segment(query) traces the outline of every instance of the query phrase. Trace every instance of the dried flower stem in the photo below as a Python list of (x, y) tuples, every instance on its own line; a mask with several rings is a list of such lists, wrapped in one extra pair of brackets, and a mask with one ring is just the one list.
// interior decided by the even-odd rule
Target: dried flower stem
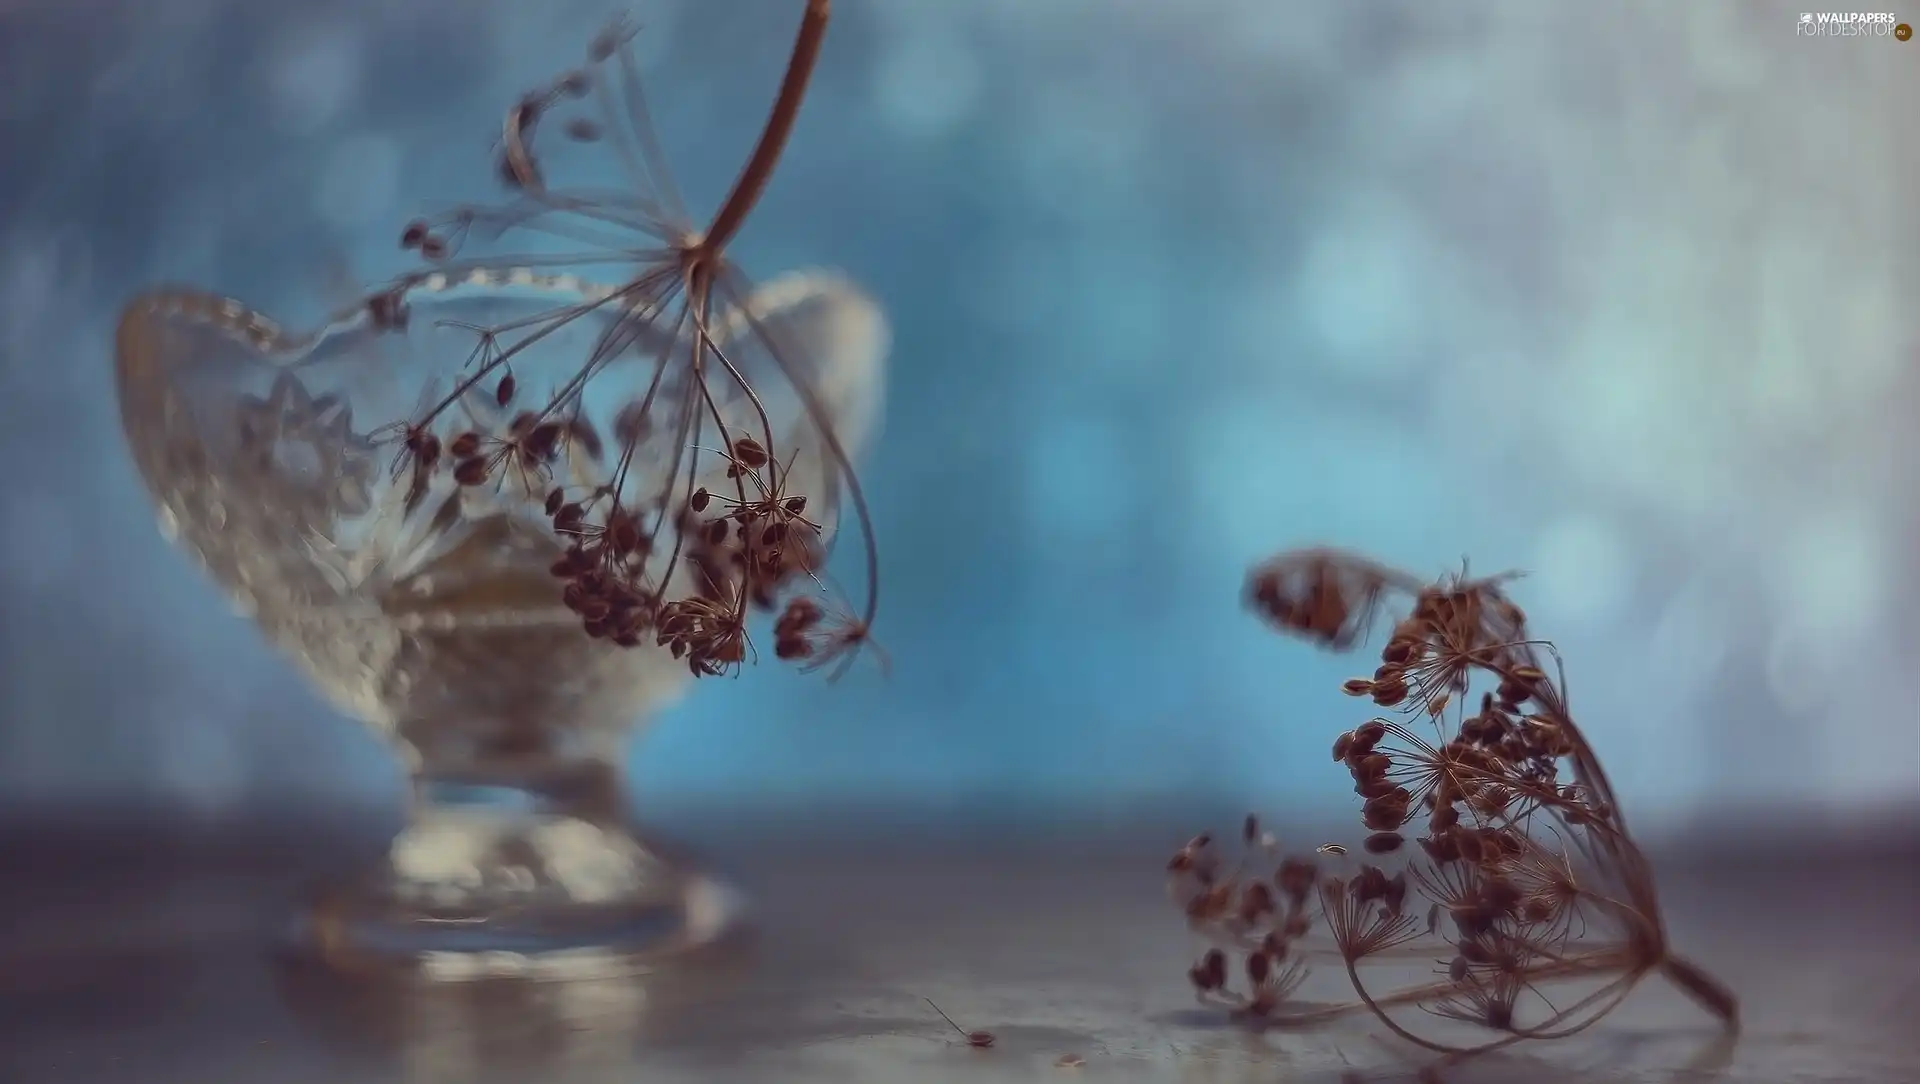
[[(437, 515), (449, 490), (506, 486), (511, 499), (540, 503), (565, 551), (552, 569), (589, 635), (621, 645), (666, 647), (698, 676), (732, 672), (754, 655), (746, 628), (750, 611), (779, 612), (777, 656), (838, 673), (865, 646), (878, 608), (878, 560), (871, 515), (833, 409), (815, 385), (816, 366), (754, 308), (752, 286), (724, 254), (760, 200), (786, 147), (819, 57), (830, 13), (829, 0), (807, 0), (776, 100), (746, 162), (705, 232), (688, 222), (655, 135), (630, 45), (637, 29), (618, 20), (595, 37), (585, 66), (518, 100), (504, 115), (497, 176), (516, 196), (502, 207), (467, 207), (407, 226), (400, 241), (429, 264), (366, 300), (363, 321), (375, 331), (405, 329), (407, 294), (430, 281), (521, 282), (540, 270), (623, 263), (636, 269), (612, 290), (494, 325), (443, 321), (477, 337), (473, 358), (449, 392), (384, 434), (400, 447), (394, 476), (408, 478), (407, 513)], [(546, 117), (575, 103), (599, 114), (556, 122), (571, 141), (611, 146), (631, 181), (631, 191), (566, 190), (550, 183), (540, 147)], [(857, 522), (865, 559), (864, 600), (842, 619), (824, 620), (822, 604), (800, 591), (827, 586), (820, 577), (843, 500)], [(513, 405), (529, 374), (512, 368), (531, 348), (594, 319), (585, 358), (541, 400), (516, 411)], [(612, 449), (585, 393), (600, 377), (638, 361), (650, 377), (611, 419)], [(462, 255), (469, 242), (493, 242), (515, 232), (542, 234), (586, 247), (568, 255)], [(777, 423), (761, 390), (770, 379), (790, 390), (801, 417)], [(444, 422), (462, 413), (488, 421), (450, 429)], [(563, 460), (570, 484), (550, 485)]]
[(753, 151), (701, 241), (701, 249), (717, 258), (738, 231), (758, 201), (777, 166), (803, 102), (824, 38), (830, 11), (830, 0), (809, 0), (774, 106)]
[[(1205, 1000), (1221, 1000), (1259, 1022), (1310, 1023), (1357, 1011), (1372, 1012), (1393, 1035), (1454, 1061), (1520, 1042), (1571, 1036), (1602, 1020), (1649, 974), (1659, 972), (1732, 1031), (1739, 1027), (1738, 998), (1708, 972), (1671, 953), (1649, 862), (1631, 838), (1604, 770), (1568, 707), (1563, 665), (1550, 644), (1530, 636), (1524, 613), (1504, 594), (1509, 575), (1474, 579), (1464, 571), (1431, 584), (1338, 550), (1316, 549), (1284, 554), (1254, 569), (1247, 588), (1248, 605), (1276, 629), (1338, 651), (1359, 644), (1390, 598), (1410, 599), (1411, 610), (1394, 624), (1373, 676), (1348, 680), (1343, 689), (1388, 711), (1339, 736), (1332, 749), (1364, 802), (1365, 854), (1402, 865), (1394, 875), (1369, 860), (1349, 874), (1321, 868), (1348, 850), (1327, 844), (1313, 857), (1285, 856), (1250, 816), (1243, 836), (1249, 852), (1229, 869), (1203, 835), (1168, 863), (1191, 925), (1217, 945), (1188, 975)], [(1352, 1003), (1299, 1011), (1284, 1001), (1303, 976), (1292, 970), (1276, 985), (1276, 962), (1322, 954), (1303, 939), (1323, 922), (1357, 999)], [(1408, 955), (1422, 941), (1443, 980), (1374, 991), (1373, 965)], [(1426, 1030), (1394, 1010), (1411, 1009), (1499, 1033), (1480, 1043)], [(1246, 953), (1251, 994), (1233, 994), (1227, 986), (1225, 951)], [(1575, 999), (1556, 1005), (1546, 987), (1585, 982)], [(1425, 929), (1406, 909), (1411, 897), (1427, 901)], [(1425, 829), (1410, 849), (1403, 831), (1415, 821)]]

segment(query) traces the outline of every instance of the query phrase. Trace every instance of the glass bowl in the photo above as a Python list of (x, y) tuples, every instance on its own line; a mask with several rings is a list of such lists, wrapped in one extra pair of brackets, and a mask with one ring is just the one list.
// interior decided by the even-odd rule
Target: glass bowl
[[(438, 978), (618, 967), (722, 936), (739, 915), (725, 888), (646, 840), (631, 820), (623, 759), (632, 732), (683, 693), (692, 676), (687, 661), (654, 641), (591, 629), (555, 572), (570, 543), (555, 527), (554, 505), (606, 497), (657, 510), (693, 487), (739, 493), (739, 472), (725, 454), (687, 453), (686, 398), (659, 380), (685, 331), (656, 329), (618, 290), (527, 268), (418, 274), (308, 333), (291, 333), (242, 303), (187, 289), (156, 289), (127, 304), (116, 331), (117, 388), (123, 426), (164, 533), (190, 555), (331, 702), (384, 737), (402, 757), (413, 782), (410, 819), (377, 867), (325, 887), (301, 917), (302, 942), (337, 964), (411, 967)], [(698, 411), (737, 432), (766, 433), (794, 491), (831, 495), (838, 465), (871, 440), (881, 398), (889, 329), (877, 303), (837, 273), (796, 271), (756, 288), (708, 329), (741, 379), (709, 382)], [(680, 559), (685, 512), (656, 537), (638, 572), (683, 593), (710, 589), (702, 563)], [(426, 437), (491, 467), (484, 480), (422, 466), (415, 452)], [(565, 429), (533, 463), (513, 454), (531, 416)], [(506, 329), (521, 329), (509, 365), (492, 364)], [(829, 499), (812, 515), (823, 545), (834, 529)], [(595, 365), (591, 384), (569, 397), (586, 358)]]

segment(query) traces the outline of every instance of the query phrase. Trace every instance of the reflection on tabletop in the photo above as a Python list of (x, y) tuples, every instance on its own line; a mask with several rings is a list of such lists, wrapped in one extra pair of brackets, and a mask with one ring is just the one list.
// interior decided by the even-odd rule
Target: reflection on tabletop
[[(744, 886), (754, 904), (752, 931), (648, 975), (580, 982), (497, 981), (425, 985), (370, 981), (322, 971), (276, 951), (286, 914), (308, 880), (350, 857), (348, 849), (314, 841), (295, 856), (276, 848), (172, 858), (165, 843), (88, 847), (84, 841), (0, 849), (10, 890), (0, 902), (0, 1078), (24, 1084), (131, 1081), (599, 1081), (1183, 1080), (1413, 1080), (1425, 1061), (1359, 1018), (1309, 1030), (1250, 1031), (1195, 1003), (1183, 973), (1199, 949), (1164, 890), (1161, 844), (1179, 837), (1174, 827), (1148, 826), (1006, 846), (933, 833), (924, 838), (715, 844), (708, 855)], [(1620, 1011), (1580, 1038), (1488, 1057), (1446, 1072), (1451, 1081), (1920, 1081), (1920, 1047), (1909, 1025), (1920, 1005), (1920, 953), (1905, 919), (1917, 878), (1912, 855), (1863, 854), (1784, 864), (1776, 858), (1706, 865), (1677, 854), (1662, 862), (1672, 933), (1741, 993), (1746, 1029), (1730, 1048), (1693, 1006), (1659, 982), (1647, 982)], [(1331, 999), (1343, 990), (1323, 967), (1298, 996)], [(955, 1028), (992, 1032), (991, 1047), (972, 1047)], [(1165, 824), (1187, 831), (1204, 820), (1169, 816)]]

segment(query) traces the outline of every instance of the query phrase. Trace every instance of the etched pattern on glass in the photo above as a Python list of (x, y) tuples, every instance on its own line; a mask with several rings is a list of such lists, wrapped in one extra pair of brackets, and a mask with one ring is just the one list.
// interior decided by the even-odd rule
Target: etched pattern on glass
[[(491, 762), (606, 757), (642, 714), (679, 694), (687, 671), (663, 650), (622, 648), (586, 637), (547, 570), (562, 548), (540, 506), (552, 485), (583, 489), (612, 484), (612, 432), (657, 424), (664, 438), (642, 442), (621, 489), (643, 503), (667, 455), (668, 419), (636, 416), (657, 349), (636, 343), (632, 364), (602, 369), (582, 407), (582, 430), (547, 472), (502, 471), (483, 486), (460, 486), (447, 470), (416, 480), (395, 454), (399, 442), (383, 436), (457, 388), (481, 345), (474, 330), (607, 294), (570, 277), (479, 271), (455, 281), (432, 275), (404, 297), (410, 318), (397, 329), (358, 309), (311, 336), (293, 337), (238, 303), (191, 293), (157, 293), (137, 303), (122, 322), (119, 345), (123, 422), (166, 533), (201, 562), (234, 602), (345, 711), (397, 737), (428, 775), (454, 776)], [(792, 342), (837, 438), (849, 450), (868, 442), (877, 415), (888, 332), (876, 305), (842, 277), (809, 271), (770, 281), (750, 299), (759, 331)], [(515, 358), (512, 368), (526, 402), (547, 402), (620, 310), (612, 305), (571, 323)], [(799, 402), (762, 397), (798, 491), (828, 493), (835, 479), (819, 435)], [(471, 432), (486, 442), (501, 438), (517, 410), (488, 382), (466, 390), (435, 431), (445, 443)], [(715, 334), (743, 366), (771, 366), (736, 312)], [(744, 432), (752, 405), (737, 397), (718, 406)]]

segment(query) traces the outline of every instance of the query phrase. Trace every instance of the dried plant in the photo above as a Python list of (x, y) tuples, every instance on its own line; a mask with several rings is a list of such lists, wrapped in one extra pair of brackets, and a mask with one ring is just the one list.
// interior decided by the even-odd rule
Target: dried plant
[[(777, 99), (746, 164), (705, 230), (694, 226), (662, 158), (631, 46), (638, 28), (616, 21), (593, 40), (585, 65), (518, 101), (504, 115), (496, 171), (512, 198), (499, 206), (468, 206), (405, 226), (398, 241), (425, 263), (365, 301), (366, 319), (378, 329), (405, 326), (407, 292), (426, 283), (511, 283), (598, 266), (621, 268), (621, 283), (504, 325), (449, 325), (475, 340), (469, 363), (451, 389), (379, 435), (395, 447), (394, 477), (408, 484), (408, 513), (418, 512), (442, 477), (474, 492), (486, 487), (541, 506), (565, 550), (552, 567), (559, 593), (591, 636), (624, 646), (666, 647), (698, 676), (731, 673), (754, 655), (747, 628), (751, 611), (777, 613), (775, 655), (838, 675), (867, 640), (877, 607), (877, 561), (868, 510), (827, 399), (796, 344), (769, 330), (749, 302), (752, 286), (725, 255), (767, 184), (794, 124), (824, 37), (828, 0), (808, 0)], [(513, 367), (525, 350), (591, 315), (605, 326), (569, 377), (530, 396)], [(820, 601), (828, 541), (843, 503), (852, 509), (865, 551), (865, 590), (858, 604)], [(608, 150), (624, 174), (626, 191), (559, 187), (548, 180), (548, 137)], [(596, 425), (586, 394), (604, 374), (638, 365), (647, 377), (607, 425)], [(569, 253), (474, 254), (510, 237), (578, 247)], [(770, 380), (804, 420), (783, 432), (770, 414)]]
[[(1168, 865), (1190, 923), (1213, 943), (1188, 976), (1201, 997), (1261, 1022), (1308, 1022), (1368, 1010), (1398, 1037), (1453, 1060), (1528, 1040), (1572, 1036), (1606, 1016), (1647, 974), (1660, 973), (1733, 1031), (1738, 1027), (1738, 1000), (1720, 981), (1671, 952), (1650, 865), (1631, 837), (1604, 770), (1569, 711), (1562, 663), (1551, 645), (1530, 635), (1524, 613), (1504, 591), (1512, 575), (1473, 578), (1463, 571), (1431, 584), (1343, 551), (1316, 549), (1286, 553), (1254, 569), (1245, 602), (1272, 627), (1330, 649), (1353, 649), (1393, 598), (1411, 603), (1389, 634), (1373, 675), (1345, 682), (1348, 695), (1371, 700), (1384, 713), (1337, 737), (1331, 753), (1349, 771), (1363, 805), (1363, 856), (1331, 843), (1310, 855), (1285, 855), (1252, 816), (1242, 830), (1243, 855), (1230, 863), (1208, 836), (1194, 839)], [(1306, 1009), (1289, 1002), (1315, 956), (1336, 958), (1356, 996), (1352, 1002)], [(1331, 952), (1307, 948), (1316, 932), (1332, 942)], [(1482, 1039), (1461, 1033), (1459, 1023), (1496, 1034)], [(1430, 975), (1409, 966), (1419, 958), (1433, 961)]]

